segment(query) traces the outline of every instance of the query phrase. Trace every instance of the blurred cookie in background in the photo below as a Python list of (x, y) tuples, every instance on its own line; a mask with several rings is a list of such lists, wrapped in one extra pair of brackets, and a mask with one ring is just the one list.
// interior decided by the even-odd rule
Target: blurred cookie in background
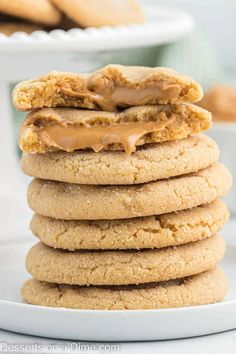
[(55, 29), (61, 29), (66, 31), (73, 28), (79, 28), (124, 25), (142, 23), (145, 19), (143, 12), (141, 8), (136, 0), (50, 0), (0, 0), (0, 33), (10, 35), (16, 32), (24, 32), (29, 34), (37, 30), (49, 31)]
[(0, 22), (0, 33), (3, 33), (7, 35), (8, 36), (16, 32), (24, 32), (30, 34), (35, 31), (43, 29), (41, 27), (36, 25), (23, 22), (18, 22), (20, 23), (14, 22)]
[(65, 31), (67, 31), (74, 28), (79, 28), (78, 24), (71, 19), (66, 16), (63, 16), (62, 20), (60, 24), (59, 28)]
[(236, 122), (236, 87), (221, 84), (212, 87), (206, 91), (204, 98), (198, 103), (200, 106), (212, 112), (213, 120), (218, 121), (223, 121)]
[(33, 23), (40, 24), (47, 26), (55, 26), (60, 24), (62, 17), (61, 13), (57, 10), (49, 0), (10, 0), (12, 1), (6, 0), (0, 0), (0, 14), (3, 14), (21, 19), (26, 20)]
[[(8, 36), (16, 32), (24, 32), (30, 34), (35, 31), (40, 30), (44, 29), (43, 28), (42, 26), (34, 23), (30, 23), (22, 19), (16, 17), (3, 14), (0, 13), (0, 33), (2, 33)], [(1, 0), (0, 0), (0, 4), (1, 2)]]
[(66, 16), (74, 21), (78, 25), (84, 28), (88, 27), (92, 27), (111, 26), (132, 24), (143, 23), (145, 19), (143, 12), (141, 8), (136, 0), (86, 0), (88, 1), (80, 0), (51, 0), (54, 5), (58, 7)]

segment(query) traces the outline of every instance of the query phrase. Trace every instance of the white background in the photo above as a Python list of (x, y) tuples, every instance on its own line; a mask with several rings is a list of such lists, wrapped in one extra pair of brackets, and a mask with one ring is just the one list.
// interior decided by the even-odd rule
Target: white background
[(157, 3), (164, 6), (173, 6), (188, 11), (195, 18), (197, 25), (203, 30), (205, 30), (212, 39), (214, 41), (221, 64), (228, 69), (232, 67), (236, 70), (236, 0), (141, 0), (142, 3)]

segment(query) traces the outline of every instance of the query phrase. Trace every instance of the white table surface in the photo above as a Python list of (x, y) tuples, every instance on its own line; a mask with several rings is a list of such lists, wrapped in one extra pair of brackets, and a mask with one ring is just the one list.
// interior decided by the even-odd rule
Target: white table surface
[[(0, 352), (6, 353), (45, 353), (43, 354), (52, 353), (60, 353), (59, 349), (60, 347), (65, 350), (61, 353), (109, 353), (136, 354), (142, 353), (143, 354), (149, 353), (172, 354), (220, 354), (224, 353), (228, 354), (235, 353), (236, 334), (236, 330), (226, 332), (213, 335), (178, 340), (151, 342), (127, 343), (109, 343), (110, 345), (115, 344), (119, 344), (119, 351), (103, 351), (100, 347), (98, 346), (105, 343), (74, 342), (55, 340), (36, 337), (32, 337), (13, 333), (0, 330)], [(11, 344), (32, 345), (37, 344), (42, 345), (58, 345), (57, 349), (56, 346), (54, 351), (49, 348), (45, 347), (40, 351), (14, 351), (10, 348), (11, 351), (1, 348), (1, 343)], [(77, 349), (70, 351), (70, 347), (71, 343), (74, 343), (74, 349), (77, 344)], [(90, 345), (90, 349), (83, 350), (82, 345), (86, 345)]]

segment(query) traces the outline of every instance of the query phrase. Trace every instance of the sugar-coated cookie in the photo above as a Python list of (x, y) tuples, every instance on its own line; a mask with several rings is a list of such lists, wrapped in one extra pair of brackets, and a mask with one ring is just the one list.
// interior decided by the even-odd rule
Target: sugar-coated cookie
[(30, 227), (32, 232), (45, 244), (55, 248), (72, 250), (101, 249), (131, 249), (158, 248), (177, 245), (204, 239), (215, 234), (223, 227), (227, 220), (229, 215), (226, 205), (221, 200), (217, 200), (212, 203), (184, 211), (171, 213), (160, 216), (154, 216), (129, 219), (105, 221), (88, 221), (84, 220), (80, 221), (59, 220), (45, 217), (35, 214), (32, 219)]
[(31, 209), (38, 214), (58, 219), (75, 220), (121, 219), (162, 214), (180, 210), (187, 209), (211, 202), (217, 198), (227, 193), (231, 186), (232, 180), (231, 174), (225, 166), (219, 163), (217, 163), (207, 168), (191, 174), (178, 177), (151, 182), (144, 184), (122, 186), (104, 186), (82, 185), (36, 179), (31, 182), (28, 189), (28, 202)]
[(50, 0), (0, 0), (0, 13), (20, 18), (48, 26), (53, 26), (59, 24), (62, 18), (61, 14), (53, 5)]
[(89, 286), (84, 287), (76, 286), (52, 284), (53, 283), (40, 282), (34, 279), (28, 280), (24, 285), (21, 292), (24, 299), (31, 304), (37, 305), (78, 309), (103, 310), (122, 310), (153, 309), (170, 308), (208, 304), (217, 302), (223, 299), (227, 291), (227, 281), (223, 271), (219, 268), (214, 268), (208, 271), (182, 279), (158, 283), (154, 283), (136, 286), (102, 287)]
[(33, 246), (26, 257), (26, 267), (28, 271), (36, 280), (57, 283), (63, 283), (73, 285), (124, 285), (163, 281), (180, 278), (196, 274), (208, 270), (214, 266), (222, 259), (225, 251), (225, 243), (223, 237), (213, 236), (201, 241), (193, 242), (183, 245), (152, 250), (100, 251), (79, 251), (71, 252), (52, 248), (40, 243)]

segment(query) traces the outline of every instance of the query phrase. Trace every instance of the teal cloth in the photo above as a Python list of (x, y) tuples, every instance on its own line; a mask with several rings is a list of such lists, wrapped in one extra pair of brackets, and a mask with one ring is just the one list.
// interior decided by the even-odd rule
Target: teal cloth
[(220, 65), (217, 59), (217, 55), (215, 51), (214, 46), (208, 38), (204, 34), (199, 31), (194, 31), (183, 39), (171, 44), (133, 50), (130, 50), (115, 52), (109, 57), (110, 62), (131, 65), (163, 66), (173, 68), (180, 72), (187, 74), (196, 80), (205, 88), (206, 88), (218, 82), (222, 82), (224, 79), (224, 75)]

